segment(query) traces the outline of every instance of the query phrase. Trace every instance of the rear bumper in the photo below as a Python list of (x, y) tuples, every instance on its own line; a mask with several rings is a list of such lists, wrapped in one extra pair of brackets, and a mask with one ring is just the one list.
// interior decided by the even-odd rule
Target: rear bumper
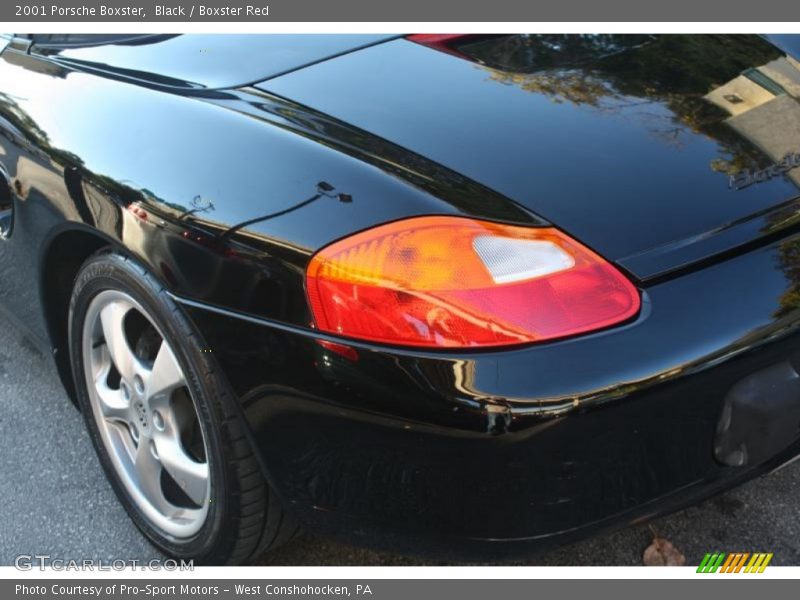
[[(186, 306), (239, 396), (270, 483), (285, 504), (306, 526), (336, 534), (362, 544), (442, 557), (494, 558), (527, 553), (606, 529), (671, 511), (778, 466), (800, 452), (800, 307), (792, 304), (799, 283), (786, 259), (800, 242), (796, 236), (646, 289), (643, 313), (633, 322), (595, 335), (508, 351), (450, 354), (405, 352), (358, 344), (356, 362), (321, 347), (309, 333), (187, 302)], [(748, 446), (743, 461), (721, 462), (738, 445)], [(733, 422), (720, 418), (733, 401)]]

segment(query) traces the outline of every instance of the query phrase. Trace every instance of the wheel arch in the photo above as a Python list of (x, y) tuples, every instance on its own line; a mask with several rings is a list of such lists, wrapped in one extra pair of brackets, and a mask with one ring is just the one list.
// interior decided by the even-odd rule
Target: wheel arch
[(69, 354), (68, 325), (70, 299), (75, 279), (81, 267), (89, 257), (105, 249), (112, 249), (128, 254), (118, 241), (96, 229), (79, 223), (68, 223), (52, 232), (43, 245), (40, 257), (39, 276), (39, 288), (45, 327), (53, 353), (59, 377), (72, 402), (77, 406), (77, 401)]

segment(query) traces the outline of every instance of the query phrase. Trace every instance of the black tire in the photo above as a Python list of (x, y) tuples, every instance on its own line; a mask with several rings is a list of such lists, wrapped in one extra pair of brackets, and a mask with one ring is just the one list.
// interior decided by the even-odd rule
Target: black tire
[[(214, 361), (212, 353), (205, 352), (201, 337), (179, 307), (155, 278), (145, 269), (129, 258), (110, 251), (102, 251), (88, 259), (77, 274), (71, 298), (69, 314), (69, 338), (72, 368), (79, 402), (89, 432), (103, 468), (118, 497), (136, 525), (153, 544), (166, 554), (175, 558), (192, 559), (199, 564), (246, 564), (291, 538), (297, 531), (296, 525), (285, 513), (270, 490), (255, 457), (237, 402)], [(136, 504), (120, 480), (102, 440), (93, 414), (83, 365), (82, 338), (87, 308), (94, 297), (106, 290), (121, 291), (133, 298), (143, 307), (171, 347), (184, 373), (206, 441), (211, 487), (209, 510), (201, 529), (190, 538), (177, 539), (156, 528)]]

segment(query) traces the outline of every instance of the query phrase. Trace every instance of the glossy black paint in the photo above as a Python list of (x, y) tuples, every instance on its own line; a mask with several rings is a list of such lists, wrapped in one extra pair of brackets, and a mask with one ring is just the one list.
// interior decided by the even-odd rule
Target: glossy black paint
[[(579, 36), (555, 35), (466, 41), (457, 48), (469, 60), (402, 40), (393, 40), (362, 53), (355, 53), (265, 82), (257, 87), (308, 105), (392, 141), (465, 175), (500, 193), (573, 234), (606, 257), (618, 261), (643, 280), (758, 238), (766, 215), (797, 196), (798, 172), (736, 191), (729, 187), (729, 176), (745, 168), (762, 169), (791, 151), (800, 151), (800, 105), (796, 100), (800, 82), (798, 66), (765, 40), (755, 36)], [(754, 83), (752, 70), (769, 73), (768, 82)], [(724, 98), (734, 91), (743, 96), (737, 104)]]
[(218, 357), (235, 384), (276, 489), (307, 523), (333, 533), (348, 533), (352, 541), (448, 556), (472, 558), (524, 553), (624, 522), (635, 523), (723, 489), (785, 461), (800, 451), (800, 423), (794, 423), (794, 437), (771, 446), (768, 458), (736, 468), (722, 466), (714, 459), (713, 442), (725, 396), (740, 380), (778, 364), (800, 370), (797, 304), (792, 304), (793, 277), (781, 266), (800, 246), (800, 238), (795, 236), (686, 276), (647, 288), (647, 308), (635, 323), (600, 334), (507, 352), (440, 355), (400, 352), (360, 345), (357, 363), (320, 348), (311, 337), (189, 308), (213, 347), (230, 349)]
[(379, 35), (292, 35), (288, 34), (262, 35), (218, 34), (214, 35), (193, 35), (136, 37), (112, 44), (68, 44), (36, 43), (35, 51), (69, 67), (87, 70), (101, 70), (107, 75), (168, 88), (201, 89), (228, 88), (253, 83), (388, 40), (397, 36)]
[[(0, 162), (14, 207), (11, 235), (0, 241), (0, 304), (52, 349), (65, 376), (66, 305), (72, 274), (86, 255), (108, 244), (144, 263), (180, 301), (203, 335), (239, 398), (267, 476), (284, 504), (306, 524), (369, 544), (411, 551), (471, 557), (519, 553), (669, 510), (758, 474), (798, 453), (797, 439), (771, 445), (768, 456), (740, 467), (724, 467), (713, 458), (714, 435), (725, 397), (738, 381), (778, 364), (799, 371), (798, 326), (800, 311), (800, 240), (797, 236), (797, 182), (792, 173), (733, 192), (727, 185), (731, 170), (768, 166), (782, 150), (764, 145), (770, 130), (733, 124), (698, 92), (673, 72), (648, 99), (632, 92), (661, 55), (656, 44), (665, 44), (673, 71), (710, 64), (700, 49), (737, 49), (713, 78), (718, 86), (745, 70), (784, 56), (758, 37), (612, 40), (547, 54), (553, 65), (541, 66), (530, 40), (511, 59), (486, 46), (466, 48), (470, 61), (401, 40), (375, 44), (248, 88), (213, 89), (215, 68), (187, 59), (179, 42), (91, 50), (93, 66), (66, 60), (68, 52), (12, 44), (0, 57)], [(304, 269), (312, 253), (334, 240), (380, 223), (421, 214), (457, 214), (532, 225), (553, 222), (637, 275), (644, 307), (632, 322), (593, 335), (501, 351), (414, 351), (349, 341), (357, 361), (320, 346), (319, 340), (342, 341), (313, 331), (303, 288)], [(597, 102), (555, 97), (545, 89), (525, 90), (475, 61), (501, 60), (578, 94), (591, 82)], [(788, 84), (757, 107), (771, 103), (785, 129), (793, 125), (795, 93)], [(147, 70), (156, 47), (164, 54), (153, 77), (122, 81), (118, 68), (103, 70), (124, 52), (126, 69)], [(645, 126), (651, 116), (666, 119), (684, 146), (675, 147)], [(682, 105), (714, 118), (691, 125)], [(167, 87), (157, 79), (164, 76), (189, 79), (193, 85)], [(716, 156), (730, 161), (715, 171), (709, 165)]]

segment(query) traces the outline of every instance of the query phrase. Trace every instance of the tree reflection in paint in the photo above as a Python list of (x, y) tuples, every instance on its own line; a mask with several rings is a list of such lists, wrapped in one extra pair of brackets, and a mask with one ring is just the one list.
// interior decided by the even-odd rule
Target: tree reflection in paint
[[(549, 97), (554, 103), (567, 103), (607, 112), (626, 112), (632, 118), (649, 118), (649, 129), (657, 137), (667, 143), (680, 145), (683, 131), (703, 134), (718, 141), (721, 155), (712, 160), (709, 166), (712, 170), (732, 174), (746, 168), (757, 169), (766, 165), (764, 154), (725, 124), (727, 113), (703, 97), (755, 65), (765, 64), (782, 56), (780, 51), (760, 37), (736, 35), (680, 35), (654, 36), (608, 34), (594, 35), (574, 35), (560, 34), (499, 36), (477, 39), (469, 38), (457, 47), (458, 52), (487, 70), (492, 81)], [(648, 106), (667, 107), (671, 115), (665, 123), (662, 114), (648, 113)]]

